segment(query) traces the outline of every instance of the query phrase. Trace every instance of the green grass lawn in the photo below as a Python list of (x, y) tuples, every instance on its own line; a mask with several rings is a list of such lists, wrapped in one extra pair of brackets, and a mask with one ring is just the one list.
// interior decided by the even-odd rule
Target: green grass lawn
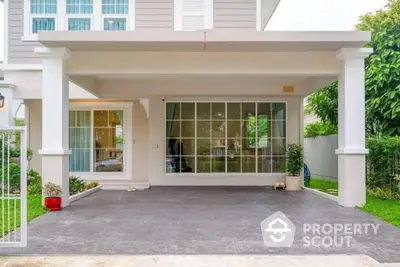
[[(400, 228), (400, 200), (381, 199), (367, 194), (366, 204), (359, 208), (382, 219), (387, 222), (392, 224)], [(310, 185), (309, 187), (312, 188), (317, 189), (323, 192), (332, 194), (333, 195), (337, 195), (334, 190), (338, 190), (338, 186), (337, 182), (321, 179), (315, 178), (311, 178)]]
[[(3, 233), (4, 228), (4, 235), (14, 230), (14, 228), (20, 226), (20, 201), (18, 200), (4, 200), (4, 201), (0, 199), (0, 238)], [(27, 214), (28, 222), (35, 218), (47, 212), (42, 205), (42, 199), (41, 195), (29, 195), (27, 199)], [(16, 213), (16, 221), (14, 216)], [(2, 214), (4, 210), (4, 215)], [(10, 223), (8, 222), (10, 218)], [(4, 221), (4, 226), (2, 225)]]

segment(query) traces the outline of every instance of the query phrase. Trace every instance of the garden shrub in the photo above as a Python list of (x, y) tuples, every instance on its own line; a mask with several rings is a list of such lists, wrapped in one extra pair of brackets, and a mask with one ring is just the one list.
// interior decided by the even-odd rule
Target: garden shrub
[(311, 123), (305, 126), (304, 137), (307, 138), (315, 137), (320, 136), (325, 136), (335, 134), (337, 134), (337, 127), (328, 123), (322, 122), (313, 122), (315, 123)]
[(367, 175), (367, 186), (372, 190), (379, 188), (385, 191), (390, 191), (394, 195), (400, 194), (400, 137), (382, 137), (380, 138), (368, 138), (366, 141), (366, 145), (369, 150), (369, 154), (367, 156), (367, 169), (366, 167)]
[[(4, 167), (4, 187), (5, 193), (8, 189), (8, 184), (11, 193), (18, 193), (20, 190), (20, 175), (21, 171), (20, 169), (20, 165), (15, 163), (9, 163), (9, 165), (5, 165)], [(3, 174), (3, 170), (1, 167), (0, 170), (0, 178)], [(9, 172), (9, 179), (8, 176), (8, 170)]]
[(98, 186), (98, 182), (97, 181), (93, 181), (86, 184), (86, 190), (93, 188)]
[(28, 184), (27, 188), (28, 194), (33, 195), (41, 195), (42, 193), (42, 180), (40, 174), (32, 169), (31, 168), (28, 172), (27, 179), (28, 177)]
[(69, 179), (69, 187), (70, 195), (74, 195), (81, 192), (85, 191), (86, 185), (84, 181), (79, 177), (75, 176), (70, 176)]

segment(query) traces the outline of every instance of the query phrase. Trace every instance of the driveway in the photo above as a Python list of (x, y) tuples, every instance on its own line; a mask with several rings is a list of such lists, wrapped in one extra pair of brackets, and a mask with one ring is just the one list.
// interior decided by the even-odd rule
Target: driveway
[[(0, 249), (0, 253), (50, 254), (223, 254), (366, 254), (381, 262), (400, 262), (400, 230), (364, 212), (351, 208), (344, 208), (331, 201), (305, 191), (297, 192), (275, 191), (270, 188), (254, 187), (154, 187), (150, 190), (133, 192), (121, 191), (100, 191), (74, 203), (69, 207), (60, 212), (49, 213), (28, 223), (28, 247), (23, 249), (13, 248)], [(364, 223), (380, 224), (377, 234), (369, 233), (352, 236), (350, 247), (303, 246), (303, 223), (325, 224)], [(271, 248), (263, 244), (260, 222), (277, 211), (282, 211), (297, 227), (294, 245), (288, 248)]]

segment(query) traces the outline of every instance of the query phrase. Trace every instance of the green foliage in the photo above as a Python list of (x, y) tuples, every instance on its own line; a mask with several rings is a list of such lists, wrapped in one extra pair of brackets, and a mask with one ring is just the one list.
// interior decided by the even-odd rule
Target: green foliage
[(300, 175), (300, 173), (304, 165), (304, 158), (303, 149), (301, 145), (299, 144), (288, 144), (286, 148), (286, 172), (291, 176), (296, 176)]
[(308, 124), (305, 128), (304, 136), (305, 138), (309, 138), (319, 136), (324, 136), (328, 135), (337, 134), (337, 127), (326, 122), (313, 122), (315, 123)]
[(307, 102), (306, 111), (309, 113), (313, 112), (322, 122), (327, 124), (334, 125), (338, 125), (338, 93), (337, 89), (338, 83), (336, 81), (331, 84), (323, 88), (314, 93), (307, 98)]
[(69, 193), (70, 195), (74, 195), (76, 194), (84, 191), (86, 187), (85, 183), (80, 177), (74, 176), (70, 176), (69, 179)]
[(92, 188), (94, 188), (98, 186), (98, 182), (97, 181), (93, 181), (88, 183), (85, 185), (86, 190), (88, 190)]
[(20, 175), (21, 171), (20, 169), (20, 165), (15, 163), (10, 163), (9, 166), (7, 165), (4, 166), (4, 171), (1, 167), (0, 170), (0, 177), (3, 176), (3, 170), (4, 172), (4, 186), (3, 191), (7, 192), (9, 187), (11, 193), (19, 192), (20, 188)]
[(400, 193), (399, 181), (400, 177), (400, 137), (385, 137), (381, 138), (367, 138), (366, 145), (369, 150), (367, 157), (367, 186), (372, 189), (379, 188), (383, 190), (390, 191), (394, 194)]
[(248, 119), (247, 129), (248, 133), (248, 138), (249, 146), (253, 148), (256, 144), (256, 129), (258, 132), (258, 138), (260, 138), (264, 136), (268, 136), (268, 120), (267, 115), (259, 115), (258, 117), (258, 130), (257, 128), (256, 125), (256, 117), (254, 116), (249, 116)]
[(27, 176), (28, 182), (27, 190), (29, 195), (41, 195), (42, 193), (42, 180), (40, 174), (32, 169), (31, 168), (28, 172)]
[[(20, 152), (20, 147), (10, 147), (10, 157), (20, 157), (20, 156), (21, 150)], [(33, 149), (28, 148), (27, 151), (27, 157), (31, 157), (33, 153), (32, 150)]]
[[(16, 134), (15, 141), (15, 145), (16, 147), (20, 147), (21, 139), (21, 133), (20, 131), (16, 131), (15, 136)], [(25, 122), (21, 119), (15, 118), (14, 121), (15, 126), (25, 126)]]
[[(369, 135), (381, 136), (386, 135), (393, 136), (400, 135), (400, 29), (400, 0), (390, 0), (386, 9), (377, 11), (376, 13), (369, 13), (361, 17), (356, 30), (372, 31), (372, 40), (366, 47), (371, 47), (375, 50), (366, 61), (365, 81), (366, 91), (366, 130)], [(323, 121), (337, 126), (338, 117), (337, 108), (338, 99), (337, 90), (337, 81), (330, 85), (311, 95), (308, 99), (308, 110), (311, 110)]]
[(375, 187), (375, 188), (368, 187), (367, 190), (367, 194), (371, 196), (373, 196), (379, 199), (385, 200), (389, 200), (389, 199), (393, 200), (400, 199), (400, 194), (397, 192), (393, 192), (392, 190), (385, 188), (379, 188)]

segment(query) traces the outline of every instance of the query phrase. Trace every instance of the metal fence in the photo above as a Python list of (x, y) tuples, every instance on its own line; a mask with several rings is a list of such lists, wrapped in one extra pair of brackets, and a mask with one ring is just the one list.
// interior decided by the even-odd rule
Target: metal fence
[(398, 150), (389, 153), (382, 151), (382, 153), (371, 155), (371, 153), (367, 155), (366, 164), (366, 170), (367, 186), (370, 188), (379, 188), (395, 194), (400, 195), (400, 151)]
[(0, 174), (1, 178), (0, 183), (1, 190), (0, 195), (0, 247), (25, 247), (27, 244), (27, 166), (26, 127), (0, 127), (0, 150), (1, 154), (0, 159)]

